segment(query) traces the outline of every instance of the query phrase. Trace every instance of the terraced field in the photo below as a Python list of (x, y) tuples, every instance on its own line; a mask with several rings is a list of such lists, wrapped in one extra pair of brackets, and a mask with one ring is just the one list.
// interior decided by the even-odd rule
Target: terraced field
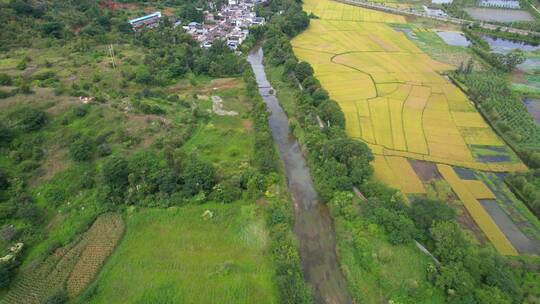
[[(405, 194), (423, 194), (427, 190), (407, 159), (418, 159), (448, 166), (456, 166), (491, 172), (525, 171), (525, 166), (490, 127), (464, 93), (440, 73), (453, 68), (430, 57), (409, 40), (405, 34), (392, 28), (390, 24), (406, 23), (404, 17), (379, 12), (326, 0), (304, 0), (304, 10), (321, 18), (311, 20), (310, 27), (292, 41), (296, 57), (313, 65), (316, 76), (332, 98), (341, 106), (346, 118), (346, 129), (349, 136), (367, 143), (375, 154), (374, 169), (378, 179), (399, 189)], [(475, 221), (499, 251), (505, 254), (517, 254), (515, 250), (484, 210), (481, 217), (464, 202)], [(491, 199), (493, 195), (481, 181), (482, 186), (470, 183), (462, 186), (472, 191), (466, 193), (476, 202), (475, 207), (483, 208), (476, 199)]]
[(50, 295), (66, 286), (69, 296), (75, 297), (81, 293), (94, 279), (107, 258), (111, 254), (123, 235), (125, 225), (120, 214), (113, 213), (107, 213), (98, 217), (87, 232), (71, 243), (66, 246), (59, 248), (43, 262), (24, 268), (0, 303), (4, 304), (15, 303), (37, 304), (45, 302)]

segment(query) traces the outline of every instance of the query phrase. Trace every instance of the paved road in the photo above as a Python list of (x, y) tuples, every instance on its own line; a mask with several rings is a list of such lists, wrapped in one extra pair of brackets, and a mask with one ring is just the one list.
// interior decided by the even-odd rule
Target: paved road
[[(448, 22), (456, 24), (461, 25), (473, 24), (473, 21), (450, 17), (444, 17), (430, 16), (425, 13), (411, 11), (402, 9), (394, 8), (374, 3), (356, 0), (335, 0), (335, 1), (343, 3), (386, 12), (394, 14), (427, 18), (445, 22)], [(499, 29), (503, 31), (525, 35), (536, 35), (540, 36), (540, 32), (529, 31), (510, 27), (502, 26), (483, 22), (479, 22), (479, 26), (486, 29), (493, 30)]]

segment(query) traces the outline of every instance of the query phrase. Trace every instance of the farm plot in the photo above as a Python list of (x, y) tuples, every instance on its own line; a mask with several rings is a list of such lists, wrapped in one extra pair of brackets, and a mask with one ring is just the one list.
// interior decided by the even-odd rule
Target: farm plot
[(36, 304), (44, 302), (53, 292), (66, 288), (69, 296), (74, 297), (80, 294), (91, 282), (96, 276), (107, 258), (112, 252), (123, 235), (124, 223), (120, 214), (106, 213), (97, 218), (88, 231), (78, 239), (66, 246), (58, 249), (44, 261), (34, 267), (30, 266), (22, 270), (22, 272), (13, 283), (8, 292), (0, 303), (4, 304), (15, 303)]
[[(478, 199), (485, 196), (485, 193), (471, 192), (470, 189), (470, 183), (475, 182), (470, 180), (462, 181), (451, 166), (445, 165), (438, 165), (438, 169), (444, 179), (448, 182), (467, 210), (472, 216), (476, 223), (499, 252), (506, 255), (518, 255), (517, 251), (483, 207), (480, 203)], [(474, 196), (476, 195), (480, 195), (480, 197)]]
[(486, 170), (509, 171), (525, 169), (523, 164), (513, 157), (499, 161), (495, 164), (478, 159), (471, 149), (470, 145), (505, 148), (505, 144), (492, 130), (477, 111), (465, 94), (439, 73), (453, 67), (432, 59), (407, 38), (403, 32), (396, 31), (384, 22), (396, 24), (404, 21), (401, 16), (389, 17), (384, 13), (324, 0), (320, 1), (306, 0), (304, 6), (306, 10), (322, 18), (312, 20), (309, 28), (291, 42), (298, 58), (308, 62), (313, 66), (315, 74), (332, 99), (336, 100), (344, 112), (346, 119), (346, 130), (350, 136), (368, 143), (376, 153), (389, 156), (398, 156)]

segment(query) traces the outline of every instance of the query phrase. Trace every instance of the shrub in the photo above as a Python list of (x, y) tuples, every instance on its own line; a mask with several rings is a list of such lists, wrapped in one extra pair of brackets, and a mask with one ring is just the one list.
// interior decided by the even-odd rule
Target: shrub
[(190, 160), (185, 163), (182, 170), (181, 177), (184, 182), (183, 188), (186, 193), (190, 195), (194, 195), (200, 192), (209, 192), (213, 187), (215, 182), (214, 169), (211, 164), (205, 162), (197, 159), (196, 157), (191, 157)]
[(43, 303), (44, 304), (63, 304), (67, 303), (69, 299), (66, 291), (64, 290), (59, 290), (61, 291), (57, 291), (48, 297)]
[(29, 132), (38, 130), (42, 128), (47, 122), (47, 117), (44, 111), (32, 108), (24, 107), (26, 108), (21, 108), (13, 112), (9, 115), (9, 119), (12, 121), (12, 125), (17, 129), (24, 132)]
[(114, 189), (124, 189), (128, 184), (128, 174), (129, 176), (128, 161), (124, 157), (120, 156), (112, 156), (103, 164), (102, 171), (105, 183)]
[(4, 99), (9, 97), (13, 95), (13, 93), (12, 92), (8, 92), (3, 90), (0, 90), (0, 99)]
[(82, 136), (82, 137), (76, 140), (70, 145), (69, 152), (72, 159), (79, 162), (91, 160), (93, 148), (94, 143), (92, 139), (86, 136)]
[(112, 149), (109, 144), (105, 143), (103, 143), (98, 146), (98, 155), (101, 157), (108, 156), (112, 154)]
[(308, 77), (313, 76), (314, 71), (310, 64), (306, 62), (299, 62), (296, 66), (294, 70), (295, 75), (300, 82), (302, 82)]
[(8, 86), (12, 85), (13, 81), (12, 82), (12, 77), (9, 75), (4, 73), (0, 73), (0, 85)]
[(455, 211), (450, 207), (443, 202), (423, 198), (419, 198), (414, 201), (412, 205), (408, 210), (409, 215), (414, 222), (417, 228), (424, 232), (425, 237), (427, 238), (429, 234), (429, 230), (435, 221), (449, 221), (455, 218)]

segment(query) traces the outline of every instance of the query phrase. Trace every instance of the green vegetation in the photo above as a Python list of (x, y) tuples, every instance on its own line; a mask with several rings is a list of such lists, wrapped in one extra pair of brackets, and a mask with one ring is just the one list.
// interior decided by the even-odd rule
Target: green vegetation
[(80, 302), (87, 303), (195, 303), (278, 303), (274, 280), (274, 272), (271, 261), (266, 254), (269, 243), (268, 233), (262, 215), (264, 208), (247, 202), (238, 202), (230, 205), (211, 203), (200, 205), (191, 205), (166, 209), (134, 209), (127, 214), (127, 232), (121, 244), (104, 268), (96, 283), (83, 296)]
[(458, 72), (453, 74), (458, 84), (462, 84), (462, 88), (466, 90), (467, 94), (477, 103), (479, 109), (497, 131), (515, 150), (528, 165), (534, 168), (540, 166), (539, 154), (540, 144), (540, 128), (535, 122), (520, 99), (509, 87), (504, 73), (491, 71), (489, 72)]
[(518, 195), (527, 205), (532, 212), (538, 217), (540, 217), (540, 179), (538, 175), (538, 170), (531, 170), (525, 173), (517, 173), (510, 175), (506, 179), (506, 181)]

